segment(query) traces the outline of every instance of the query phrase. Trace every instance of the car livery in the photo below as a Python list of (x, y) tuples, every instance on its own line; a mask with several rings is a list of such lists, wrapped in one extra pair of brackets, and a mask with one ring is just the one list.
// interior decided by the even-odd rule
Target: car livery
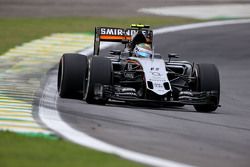
[[(193, 105), (196, 110), (202, 112), (211, 112), (216, 110), (219, 105), (220, 95), (220, 81), (218, 69), (214, 64), (197, 64), (186, 61), (175, 60), (180, 57), (176, 54), (170, 54), (162, 56), (154, 51), (153, 32), (148, 25), (134, 24), (130, 28), (102, 27), (95, 27), (94, 48), (93, 55), (87, 56), (75, 53), (64, 54), (59, 62), (58, 79), (58, 92), (60, 97), (65, 98), (80, 98), (91, 104), (98, 104), (103, 105), (113, 100), (128, 102), (131, 104), (141, 103), (139, 104), (149, 104), (154, 103), (164, 105), (174, 105), (178, 106)], [(146, 43), (152, 47), (152, 55), (149, 57), (136, 57), (133, 49), (140, 43)], [(108, 53), (100, 54), (100, 42), (116, 42), (124, 45), (123, 50), (112, 50)]]

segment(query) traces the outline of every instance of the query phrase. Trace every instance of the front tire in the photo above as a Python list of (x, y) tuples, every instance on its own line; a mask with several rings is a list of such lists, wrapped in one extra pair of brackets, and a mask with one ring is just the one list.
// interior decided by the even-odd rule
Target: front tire
[(210, 104), (194, 105), (194, 108), (199, 112), (212, 112), (216, 110), (219, 104), (220, 96), (220, 83), (219, 72), (217, 68), (214, 64), (197, 64), (196, 71), (196, 75), (197, 79), (196, 84), (196, 91), (202, 92), (203, 91), (213, 91), (218, 93), (210, 99), (211, 103)]
[(95, 92), (97, 88), (99, 88), (104, 85), (112, 85), (112, 64), (110, 59), (103, 57), (92, 57), (91, 61), (90, 62), (88, 77), (87, 92), (85, 98), (86, 102), (90, 104), (99, 104), (103, 105), (107, 103), (108, 99), (108, 97), (105, 97), (104, 92), (102, 92), (102, 97), (96, 97), (96, 96)]
[(88, 64), (87, 57), (83, 55), (77, 54), (64, 54), (61, 59), (59, 63), (58, 76), (58, 80), (57, 84), (58, 92), (59, 96), (63, 98), (73, 98), (82, 99), (85, 91), (86, 84), (86, 80)]

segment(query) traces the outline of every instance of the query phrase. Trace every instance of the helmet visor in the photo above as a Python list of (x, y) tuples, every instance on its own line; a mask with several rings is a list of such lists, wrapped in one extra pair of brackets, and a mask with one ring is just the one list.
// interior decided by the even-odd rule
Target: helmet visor
[(136, 54), (136, 56), (141, 57), (150, 57), (151, 55), (151, 54), (146, 52), (142, 52), (138, 51)]

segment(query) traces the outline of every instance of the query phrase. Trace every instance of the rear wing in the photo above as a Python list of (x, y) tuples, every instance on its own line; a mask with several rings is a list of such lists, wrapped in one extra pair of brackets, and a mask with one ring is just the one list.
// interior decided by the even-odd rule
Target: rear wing
[(127, 43), (131, 42), (133, 35), (139, 31), (140, 31), (150, 40), (148, 41), (152, 43), (153, 38), (153, 34), (152, 30), (148, 30), (149, 26), (145, 26), (141, 25), (138, 27), (138, 25), (131, 25), (132, 28), (126, 28), (128, 29), (109, 27), (96, 27), (95, 30), (94, 49), (94, 55), (99, 55), (100, 46), (100, 42), (103, 41), (110, 42), (114, 42)]

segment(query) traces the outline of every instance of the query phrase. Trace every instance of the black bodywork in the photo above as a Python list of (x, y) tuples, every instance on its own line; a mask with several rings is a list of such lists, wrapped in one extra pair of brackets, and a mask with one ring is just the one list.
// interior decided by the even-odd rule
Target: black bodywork
[[(175, 54), (168, 54), (165, 58), (159, 54), (155, 53), (153, 43), (153, 31), (149, 29), (149, 26), (141, 25), (134, 25), (129, 29), (106, 27), (96, 27), (94, 41), (94, 51), (92, 56), (85, 56), (77, 54), (64, 54), (61, 59), (59, 64), (58, 81), (58, 88), (59, 96), (65, 98), (76, 93), (80, 93), (86, 102), (92, 104), (105, 104), (110, 100), (116, 100), (135, 103), (139, 102), (147, 104), (147, 102), (166, 105), (176, 105), (180, 106), (187, 105), (193, 105), (197, 111), (206, 112), (211, 112), (217, 109), (219, 105), (220, 95), (220, 86), (219, 73), (217, 67), (213, 64), (197, 64), (186, 61), (180, 61), (176, 59), (180, 57)], [(133, 49), (137, 43), (148, 43), (153, 49), (152, 55), (146, 59), (138, 58), (133, 57)], [(124, 45), (124, 48), (120, 50), (111, 50), (109, 54), (100, 55), (99, 51), (101, 41), (117, 42)], [(153, 74), (159, 65), (158, 73)], [(160, 74), (157, 79), (157, 74)]]

